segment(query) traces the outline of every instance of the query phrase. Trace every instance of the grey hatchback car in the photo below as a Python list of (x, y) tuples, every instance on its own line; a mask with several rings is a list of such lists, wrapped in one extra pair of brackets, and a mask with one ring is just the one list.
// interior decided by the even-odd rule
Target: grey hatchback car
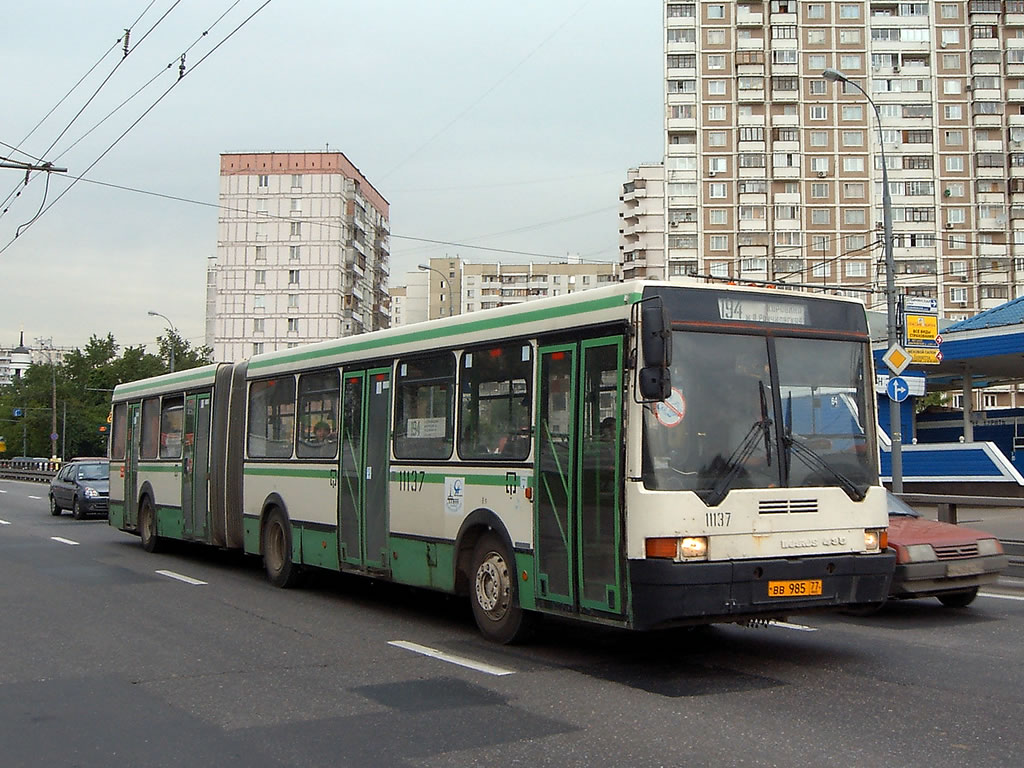
[(73, 460), (61, 468), (51, 480), (49, 494), (50, 514), (58, 517), (65, 508), (71, 510), (75, 519), (83, 519), (89, 514), (107, 515), (109, 498), (109, 461), (104, 458), (85, 458)]

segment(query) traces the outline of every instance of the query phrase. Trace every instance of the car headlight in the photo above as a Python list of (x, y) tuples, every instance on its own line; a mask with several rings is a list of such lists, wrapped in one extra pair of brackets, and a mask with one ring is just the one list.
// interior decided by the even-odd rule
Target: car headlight
[(985, 539), (979, 539), (977, 543), (979, 555), (998, 555), (1003, 553), (1003, 548), (1000, 541), (994, 538), (987, 538)]
[(904, 557), (902, 559), (907, 562), (922, 562), (935, 561), (938, 559), (933, 547), (929, 544), (916, 544), (914, 545), (908, 545), (903, 548)]
[(100, 496), (99, 492), (95, 488), (89, 487), (84, 487), (84, 494), (87, 498), (94, 499)]

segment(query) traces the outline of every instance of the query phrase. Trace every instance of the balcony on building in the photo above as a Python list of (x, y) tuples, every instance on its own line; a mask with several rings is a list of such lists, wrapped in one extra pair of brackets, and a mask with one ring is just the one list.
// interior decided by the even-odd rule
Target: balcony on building
[(770, 177), (776, 179), (798, 179), (802, 177), (800, 165), (794, 165), (792, 166), (772, 166)]
[[(1003, 7), (1004, 3), (1000, 0), (970, 0), (967, 5), (968, 19), (971, 24), (986, 23), (994, 24), (998, 23), (999, 16), (1003, 11)], [(1005, 4), (1009, 6), (1010, 2)]]
[[(1007, 89), (1006, 94), (1006, 100), (1009, 102), (1024, 102), (1024, 88), (1013, 88), (1011, 89)], [(1020, 76), (1024, 78), (1024, 65), (1021, 65)]]
[(746, 27), (750, 26), (757, 27), (762, 27), (764, 23), (764, 15), (760, 7), (755, 10), (756, 6), (746, 5), (738, 5), (735, 17), (735, 25), (738, 27)]
[[(990, 259), (994, 258), (996, 259), (1007, 257), (1009, 247), (1007, 243), (980, 243), (978, 246), (978, 255)], [(1008, 270), (1008, 262), (1007, 267)]]

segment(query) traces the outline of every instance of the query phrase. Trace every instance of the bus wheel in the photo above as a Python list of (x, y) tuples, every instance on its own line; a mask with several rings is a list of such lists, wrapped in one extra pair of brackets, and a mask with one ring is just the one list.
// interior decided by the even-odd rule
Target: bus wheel
[(62, 512), (61, 508), (59, 506), (56, 502), (55, 498), (51, 492), (49, 497), (50, 511), (51, 516), (60, 516)]
[(298, 585), (300, 568), (292, 560), (291, 528), (284, 514), (279, 509), (274, 509), (267, 515), (262, 534), (262, 550), (264, 566), (268, 580), (274, 587), (287, 588)]
[(489, 533), (481, 538), (474, 550), (470, 589), (470, 594), (474, 617), (481, 632), (486, 638), (495, 642), (506, 644), (521, 642), (527, 638), (531, 632), (534, 617), (519, 606), (515, 564), (498, 537)]
[(161, 541), (157, 533), (157, 528), (155, 512), (152, 501), (146, 496), (141, 503), (138, 515), (138, 529), (143, 549), (147, 552), (152, 553), (157, 553), (161, 548)]

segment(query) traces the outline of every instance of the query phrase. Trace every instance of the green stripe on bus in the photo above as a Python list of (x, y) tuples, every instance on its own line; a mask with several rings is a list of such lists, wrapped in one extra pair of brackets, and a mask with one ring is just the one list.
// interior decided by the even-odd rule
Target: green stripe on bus
[(405, 343), (438, 340), (472, 332), (507, 328), (527, 323), (582, 314), (619, 307), (626, 303), (635, 303), (643, 298), (639, 291), (551, 308), (526, 311), (514, 317), (502, 316), (469, 321), (453, 326), (409, 332), (385, 340), (375, 339), (343, 342), (329, 348), (286, 354), (268, 359), (249, 361), (249, 371), (301, 361), (310, 361), (343, 353), (378, 349), (383, 346), (391, 346)]
[(177, 473), (181, 471), (181, 464), (177, 463), (169, 464), (138, 464), (138, 471), (157, 472), (170, 472)]
[(330, 478), (335, 469), (290, 468), (270, 467), (244, 467), (244, 475), (259, 476), (297, 477), (306, 478)]
[(199, 369), (199, 372), (191, 371), (166, 375), (166, 379), (155, 381), (148, 380), (143, 383), (130, 383), (118, 385), (115, 392), (117, 396), (134, 392), (188, 383), (206, 379), (211, 385), (215, 378), (215, 371)]

